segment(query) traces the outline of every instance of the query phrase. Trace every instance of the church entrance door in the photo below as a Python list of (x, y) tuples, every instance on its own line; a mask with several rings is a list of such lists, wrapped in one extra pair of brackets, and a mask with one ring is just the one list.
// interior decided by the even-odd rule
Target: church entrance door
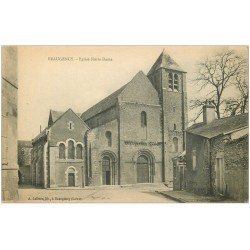
[(102, 184), (105, 185), (111, 185), (111, 162), (109, 157), (108, 156), (104, 156), (102, 160)]
[(149, 183), (150, 178), (149, 177), (149, 161), (147, 157), (143, 155), (142, 155), (138, 157), (137, 162), (137, 183)]

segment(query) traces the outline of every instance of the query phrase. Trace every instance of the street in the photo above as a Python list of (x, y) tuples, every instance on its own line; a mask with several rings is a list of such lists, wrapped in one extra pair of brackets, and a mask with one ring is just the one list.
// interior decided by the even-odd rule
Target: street
[(100, 202), (103, 203), (111, 202), (116, 202), (123, 203), (121, 202), (136, 203), (134, 202), (147, 203), (149, 202), (154, 203), (176, 203), (176, 202), (159, 194), (154, 191), (158, 191), (151, 188), (130, 188), (112, 187), (105, 189), (98, 188), (72, 189), (44, 189), (32, 188), (19, 188), (19, 202), (47, 203), (51, 202), (60, 203), (64, 202), (83, 203), (87, 203), (92, 202), (96, 203)]

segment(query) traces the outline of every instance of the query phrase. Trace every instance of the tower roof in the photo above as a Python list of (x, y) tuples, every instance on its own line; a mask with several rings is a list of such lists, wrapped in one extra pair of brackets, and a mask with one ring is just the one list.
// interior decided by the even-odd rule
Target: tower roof
[(154, 64), (151, 68), (148, 74), (149, 75), (156, 71), (157, 70), (161, 68), (163, 68), (173, 70), (184, 72), (186, 72), (171, 58), (169, 54), (168, 54), (164, 51), (163, 51), (158, 58)]

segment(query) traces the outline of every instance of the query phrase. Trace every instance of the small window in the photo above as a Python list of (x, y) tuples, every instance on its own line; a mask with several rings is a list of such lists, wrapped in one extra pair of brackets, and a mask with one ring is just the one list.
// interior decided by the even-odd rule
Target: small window
[(141, 127), (146, 127), (147, 125), (147, 115), (145, 111), (142, 111), (141, 114)]
[(105, 135), (106, 135), (107, 143), (107, 144), (110, 148), (112, 145), (112, 135), (110, 131), (107, 131)]
[(65, 145), (62, 143), (60, 143), (59, 146), (59, 159), (65, 159)]
[(77, 144), (76, 151), (76, 158), (79, 159), (83, 159), (83, 148), (81, 144)]
[(68, 128), (69, 130), (73, 130), (74, 128), (74, 124), (71, 120), (69, 123), (68, 121)]
[(68, 143), (68, 159), (75, 159), (75, 151), (74, 142), (70, 140)]
[(178, 152), (178, 139), (179, 138), (175, 137), (173, 139), (173, 152)]
[(169, 91), (173, 91), (173, 74), (171, 73), (169, 73), (168, 78), (169, 85), (168, 89)]
[(173, 113), (177, 112), (176, 111), (176, 107), (174, 105), (173, 107)]
[(178, 130), (177, 129), (177, 127), (175, 123), (174, 125), (174, 131)]
[(174, 91), (177, 92), (179, 91), (179, 86), (178, 75), (176, 74), (174, 74)]
[(194, 172), (196, 169), (197, 160), (196, 157), (196, 149), (193, 149), (192, 152), (192, 166)]

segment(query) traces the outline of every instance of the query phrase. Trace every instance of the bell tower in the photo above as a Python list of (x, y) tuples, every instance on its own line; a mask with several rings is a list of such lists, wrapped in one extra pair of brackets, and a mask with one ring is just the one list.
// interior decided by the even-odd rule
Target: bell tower
[(162, 181), (166, 183), (171, 187), (173, 183), (173, 167), (172, 158), (182, 153), (185, 149), (185, 131), (187, 124), (187, 104), (186, 81), (186, 73), (164, 50), (158, 58), (148, 73), (148, 77), (158, 93), (161, 107), (161, 124), (162, 146)]

